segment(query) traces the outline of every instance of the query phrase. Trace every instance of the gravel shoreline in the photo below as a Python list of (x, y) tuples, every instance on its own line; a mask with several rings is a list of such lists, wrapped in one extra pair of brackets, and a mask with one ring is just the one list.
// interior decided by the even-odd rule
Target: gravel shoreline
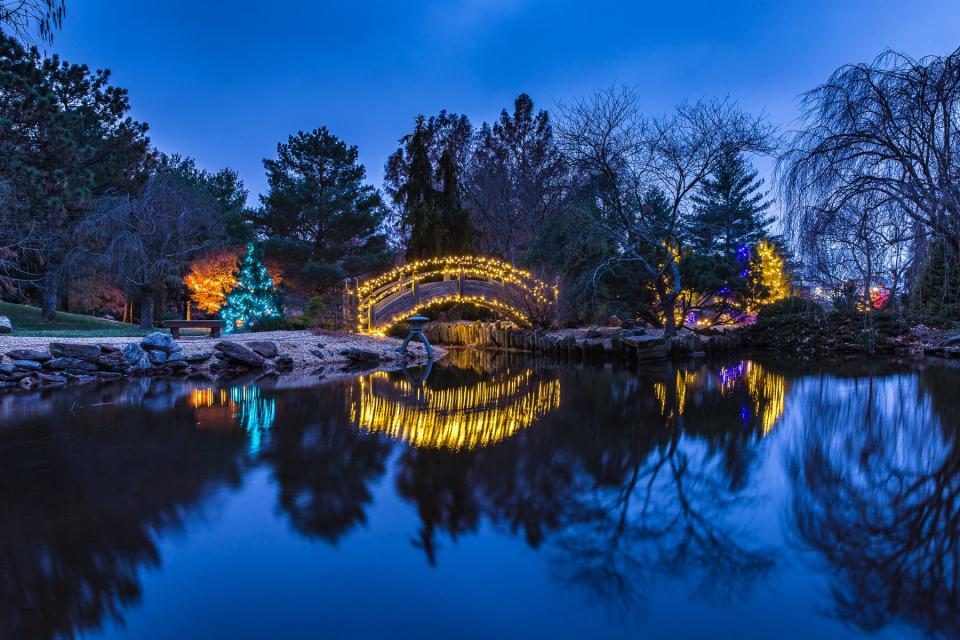
[[(350, 359), (342, 353), (350, 348), (376, 352), (384, 358), (377, 368), (389, 369), (400, 366), (404, 361), (396, 351), (402, 341), (398, 339), (363, 335), (343, 332), (276, 331), (245, 334), (235, 334), (212, 338), (208, 336), (183, 336), (176, 341), (186, 356), (212, 351), (217, 343), (223, 341), (241, 344), (253, 341), (267, 341), (275, 344), (280, 355), (289, 355), (293, 362), (293, 368), (289, 374), (300, 374), (311, 373), (321, 367), (333, 374), (338, 366), (350, 365)], [(121, 348), (128, 344), (141, 341), (143, 337), (39, 337), (0, 335), (0, 354), (16, 349), (32, 349), (46, 351), (51, 343), (112, 345)], [(407, 350), (413, 357), (405, 361), (410, 364), (417, 364), (426, 361), (425, 350), (419, 342), (411, 342)], [(433, 346), (434, 360), (446, 355), (445, 348)], [(312, 351), (319, 350), (323, 352), (323, 358), (318, 358)], [(9, 357), (1, 355), (0, 362), (11, 362)]]

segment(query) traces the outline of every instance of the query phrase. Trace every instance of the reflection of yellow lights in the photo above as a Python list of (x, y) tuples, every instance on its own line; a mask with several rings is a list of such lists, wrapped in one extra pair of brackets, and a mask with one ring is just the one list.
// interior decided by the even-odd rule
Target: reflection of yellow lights
[(191, 391), (190, 406), (195, 409), (211, 407), (215, 405), (222, 406), (227, 405), (229, 400), (229, 395), (226, 389), (220, 389), (218, 392), (211, 388), (202, 389), (198, 388)]
[[(745, 384), (750, 401), (751, 415), (758, 417), (762, 436), (767, 436), (784, 412), (786, 387), (784, 376), (768, 372), (760, 365), (751, 361), (743, 361), (743, 374), (737, 376), (723, 375), (733, 369), (722, 368), (720, 394), (725, 396), (732, 392), (739, 383)], [(654, 394), (660, 406), (660, 414), (667, 418), (684, 415), (688, 396), (688, 387), (694, 387), (705, 379), (692, 372), (677, 372), (675, 379), (676, 398), (674, 402), (669, 402), (668, 383), (660, 382), (653, 384)]]
[(222, 408), (228, 411), (231, 418), (239, 423), (249, 436), (251, 453), (256, 453), (262, 446), (263, 437), (272, 427), (276, 418), (276, 399), (263, 397), (258, 387), (249, 387), (245, 386), (228, 389), (197, 388), (191, 391), (190, 406), (195, 409), (200, 410), (215, 408)]
[[(372, 432), (382, 432), (392, 438), (400, 439), (416, 447), (468, 450), (496, 443), (531, 425), (535, 420), (558, 408), (560, 400), (560, 380), (543, 381), (536, 379), (531, 369), (518, 374), (510, 375), (464, 387), (434, 390), (429, 388), (415, 389), (406, 381), (390, 381), (384, 373), (376, 373), (360, 378), (359, 400), (351, 404), (351, 421), (360, 428)], [(400, 399), (389, 398), (391, 389), (384, 389), (385, 393), (377, 393), (376, 383), (389, 384), (401, 395)]]
[(696, 378), (696, 374), (692, 372), (685, 372), (677, 371), (675, 381), (675, 387), (677, 391), (677, 400), (675, 406), (667, 407), (668, 396), (667, 393), (667, 384), (660, 382), (654, 384), (654, 393), (660, 404), (660, 413), (669, 419), (675, 415), (683, 415), (685, 409), (687, 393), (687, 386), (694, 383)]
[(748, 392), (753, 402), (754, 414), (760, 417), (761, 432), (764, 437), (772, 430), (776, 422), (783, 415), (785, 403), (785, 380), (783, 376), (767, 372), (760, 366), (752, 362), (747, 362), (748, 368), (746, 378)]

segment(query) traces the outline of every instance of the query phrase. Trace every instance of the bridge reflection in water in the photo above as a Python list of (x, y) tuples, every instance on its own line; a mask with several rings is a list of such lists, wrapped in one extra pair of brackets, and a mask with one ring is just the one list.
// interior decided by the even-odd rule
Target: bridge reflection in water
[(430, 388), (424, 379), (417, 380), (407, 372), (402, 376), (380, 372), (360, 377), (350, 404), (350, 419), (355, 426), (366, 431), (381, 433), (419, 448), (470, 450), (499, 442), (528, 427), (560, 405), (560, 379), (545, 379), (531, 368), (516, 370), (509, 368), (492, 378), (449, 388)]

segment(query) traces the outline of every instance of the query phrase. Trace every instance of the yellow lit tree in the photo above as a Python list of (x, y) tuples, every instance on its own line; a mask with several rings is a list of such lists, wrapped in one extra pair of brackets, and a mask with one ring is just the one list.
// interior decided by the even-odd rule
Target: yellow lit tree
[(235, 273), (239, 253), (235, 250), (223, 250), (200, 257), (192, 264), (189, 272), (184, 278), (184, 283), (190, 292), (192, 299), (201, 310), (210, 313), (217, 313), (225, 303), (225, 294), (236, 287), (237, 281)]
[(762, 306), (788, 297), (792, 289), (789, 274), (786, 267), (786, 262), (776, 245), (768, 240), (763, 240), (755, 246), (751, 260), (750, 269), (751, 288), (754, 292), (755, 300), (754, 307)]

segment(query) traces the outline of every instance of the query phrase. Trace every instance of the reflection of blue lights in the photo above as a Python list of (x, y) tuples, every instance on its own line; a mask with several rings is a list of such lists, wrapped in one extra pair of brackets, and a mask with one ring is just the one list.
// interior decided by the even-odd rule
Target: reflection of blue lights
[(733, 383), (745, 373), (747, 368), (745, 361), (739, 361), (735, 366), (721, 368), (719, 375), (720, 375), (722, 385), (725, 387)]
[(250, 439), (249, 449), (251, 454), (257, 454), (262, 447), (264, 438), (272, 427), (276, 417), (276, 399), (262, 397), (260, 389), (256, 387), (235, 387), (230, 390), (231, 400), (239, 410), (236, 416)]
[(750, 419), (752, 414), (750, 408), (745, 405), (742, 405), (741, 410), (741, 416), (744, 427), (749, 426)]

